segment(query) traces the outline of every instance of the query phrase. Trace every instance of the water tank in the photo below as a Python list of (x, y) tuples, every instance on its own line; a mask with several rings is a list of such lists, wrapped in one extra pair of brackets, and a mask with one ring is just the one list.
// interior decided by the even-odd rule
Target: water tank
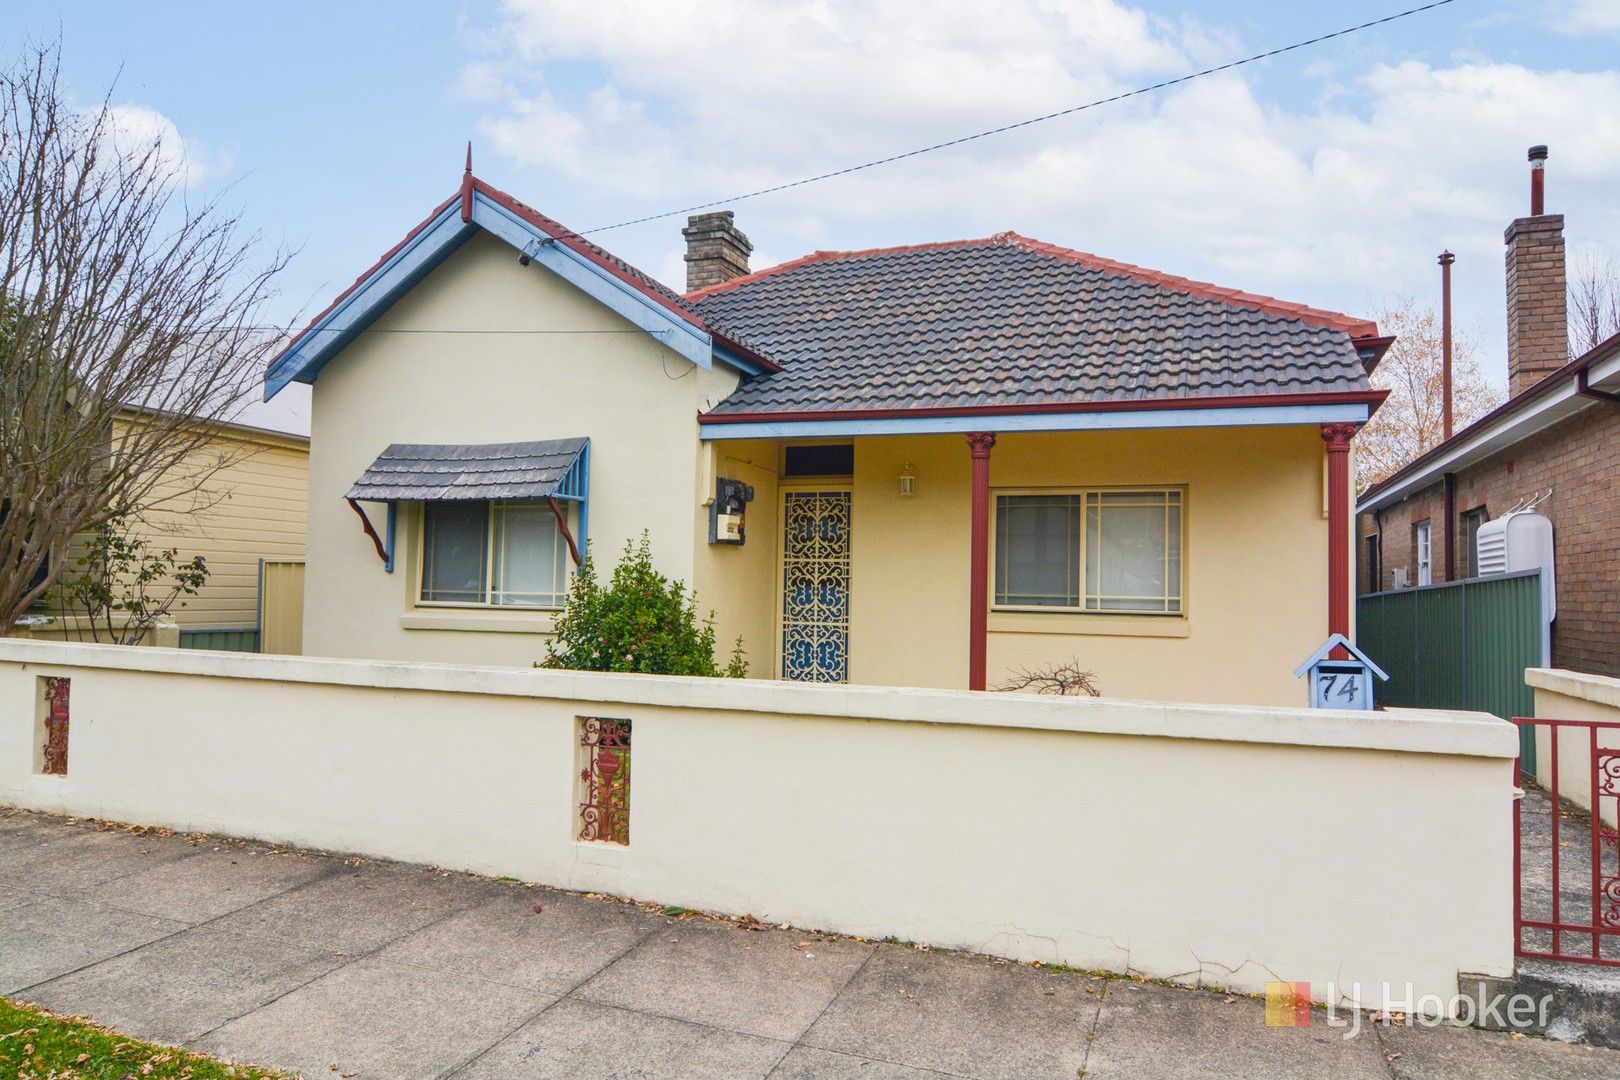
[(1476, 558), (1480, 575), (1485, 576), (1541, 569), (1545, 570), (1543, 604), (1545, 618), (1550, 622), (1556, 616), (1556, 586), (1554, 574), (1554, 538), (1552, 522), (1545, 516), (1535, 511), (1515, 511), (1480, 525), (1476, 535)]

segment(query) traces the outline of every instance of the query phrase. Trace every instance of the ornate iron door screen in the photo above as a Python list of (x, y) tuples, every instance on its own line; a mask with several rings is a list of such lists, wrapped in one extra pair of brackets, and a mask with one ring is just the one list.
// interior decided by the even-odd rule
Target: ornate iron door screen
[(795, 681), (845, 682), (848, 676), (851, 495), (848, 491), (784, 492), (783, 600), (782, 611), (782, 678)]

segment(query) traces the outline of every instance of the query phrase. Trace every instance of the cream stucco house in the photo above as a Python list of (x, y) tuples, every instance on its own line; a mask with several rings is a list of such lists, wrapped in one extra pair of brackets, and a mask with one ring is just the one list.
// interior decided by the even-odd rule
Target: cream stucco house
[(1350, 440), (1381, 399), (1365, 375), (1388, 344), (1372, 322), (1174, 277), (1005, 233), (984, 239), (861, 252), (827, 252), (748, 274), (749, 243), (727, 213), (699, 215), (688, 224), (688, 292), (676, 293), (468, 172), (461, 187), (297, 336), (266, 373), (267, 397), (294, 381), (313, 384), (305, 653), (525, 666), (538, 657), (579, 547), (607, 559), (646, 529), (663, 570), (692, 584), (726, 640), (741, 634), (757, 677), (957, 688), (994, 687), (1016, 668), (1078, 659), (1109, 696), (1293, 705), (1306, 693), (1291, 671), (1333, 630), (1350, 631)]

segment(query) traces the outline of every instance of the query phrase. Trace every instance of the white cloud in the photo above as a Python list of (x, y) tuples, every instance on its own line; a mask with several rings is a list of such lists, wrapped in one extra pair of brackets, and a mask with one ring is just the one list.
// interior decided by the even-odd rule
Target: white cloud
[(1567, 0), (1567, 3), (1553, 6), (1554, 26), (1569, 33), (1620, 31), (1620, 4), (1613, 0)]
[[(1445, 245), (1458, 253), (1459, 310), (1477, 313), (1488, 356), (1500, 356), (1502, 228), (1526, 208), (1526, 146), (1551, 143), (1549, 204), (1570, 213), (1571, 242), (1607, 223), (1595, 210), (1620, 174), (1620, 72), (1574, 73), (1472, 59), (1446, 63), (1394, 62), (1360, 71), (1321, 66), (1286, 106), (1256, 96), (1261, 69), (1249, 69), (739, 206), (739, 225), (776, 252), (979, 235), (1009, 228), (1127, 260), (1362, 314), (1396, 291), (1432, 292), (1435, 254)], [(623, 0), (508, 0), (503, 50), (478, 62), (509, 65), (481, 129), (500, 154), (626, 200), (626, 214), (745, 191), (1086, 101), (1247, 51), (1229, 32), (1200, 25), (1167, 23), (1108, 0), (1035, 0), (999, 5), (992, 20), (971, 0), (863, 5), (827, 0), (736, 0), (634, 6)], [(657, 235), (611, 234), (620, 252), (675, 277), (669, 227)], [(1620, 19), (1620, 3), (1575, 5)]]
[(178, 177), (184, 186), (194, 186), (228, 173), (234, 164), (232, 155), (227, 151), (212, 147), (199, 140), (184, 138), (175, 123), (162, 113), (141, 105), (126, 103), (108, 106), (107, 114), (113, 145), (123, 154), (140, 154), (153, 147), (157, 148), (157, 159), (161, 166)]

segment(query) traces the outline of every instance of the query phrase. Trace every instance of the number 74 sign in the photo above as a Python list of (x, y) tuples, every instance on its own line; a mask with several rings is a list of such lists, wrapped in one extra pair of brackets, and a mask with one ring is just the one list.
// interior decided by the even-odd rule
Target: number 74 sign
[[(1388, 676), (1381, 668), (1340, 634), (1334, 634), (1294, 672), (1296, 677), (1309, 676), (1310, 707), (1315, 708), (1369, 710), (1374, 707), (1373, 679), (1387, 680)], [(1335, 651), (1343, 655), (1334, 657)]]

